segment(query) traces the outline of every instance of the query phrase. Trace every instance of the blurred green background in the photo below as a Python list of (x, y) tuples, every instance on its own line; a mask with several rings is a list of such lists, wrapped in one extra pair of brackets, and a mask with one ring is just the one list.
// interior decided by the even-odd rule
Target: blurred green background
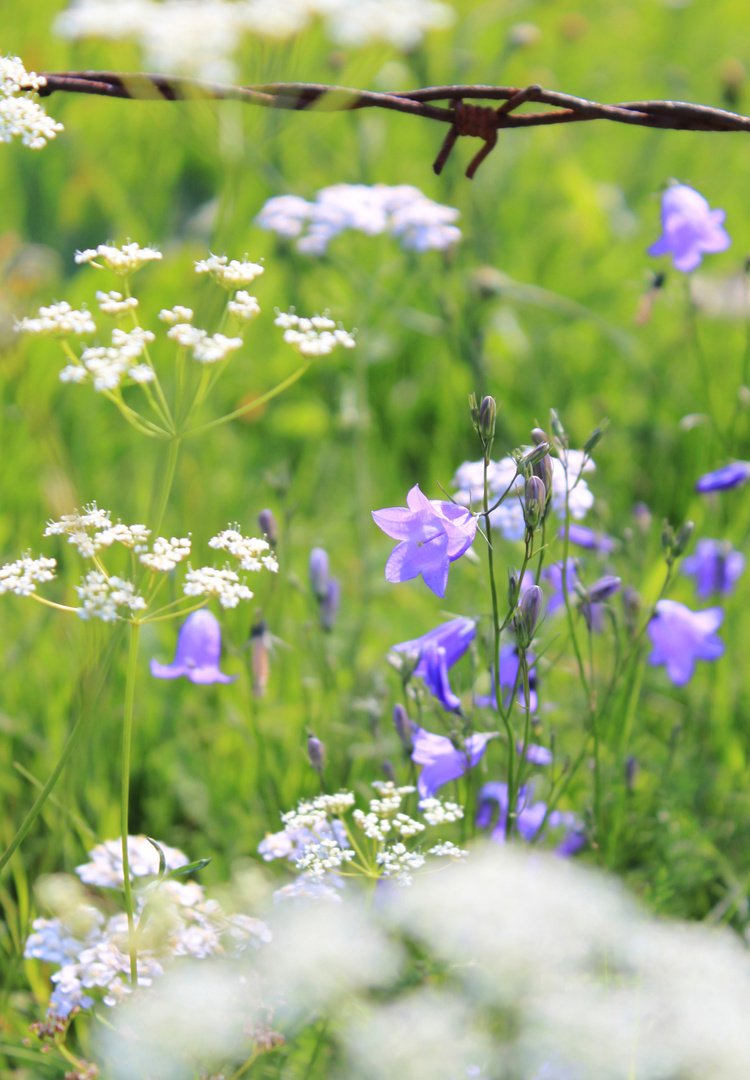
[[(253, 287), (263, 308), (205, 414), (207, 420), (265, 391), (294, 369), (295, 358), (271, 323), (274, 306), (309, 313), (325, 308), (358, 334), (358, 349), (321, 360), (299, 384), (260, 413), (185, 444), (164, 528), (167, 535), (193, 532), (196, 548), (231, 521), (253, 535), (258, 510), (271, 506), (281, 525), (279, 581), (258, 581), (255, 603), (222, 615), (227, 670), (240, 676), (234, 686), (205, 687), (151, 680), (146, 660), (172, 655), (174, 624), (144, 634), (137, 702), (131, 827), (212, 860), (202, 880), (223, 882), (295, 800), (316, 790), (303, 748), (308, 724), (328, 745), (331, 785), (369, 783), (387, 756), (402, 768), (389, 717), (398, 682), (383, 658), (390, 645), (429, 630), (443, 611), (471, 614), (487, 610), (485, 571), (463, 562), (454, 566), (443, 605), (419, 583), (390, 588), (382, 577), (390, 542), (371, 524), (370, 509), (400, 504), (414, 482), (434, 498), (462, 461), (479, 456), (465, 403), (470, 390), (500, 399), (496, 457), (525, 440), (555, 406), (577, 446), (605, 415), (612, 423), (596, 455), (594, 524), (624, 540), (616, 571), (653, 600), (661, 579), (659, 533), (662, 518), (696, 520), (697, 534), (745, 542), (750, 511), (742, 491), (708, 503), (693, 495), (695, 477), (724, 460), (708, 426), (679, 421), (708, 407), (685, 314), (685, 279), (644, 253), (659, 233), (659, 193), (671, 177), (690, 184), (726, 211), (732, 248), (704, 262), (700, 331), (711, 374), (713, 410), (724, 420), (736, 407), (746, 338), (743, 266), (750, 244), (746, 191), (750, 143), (744, 135), (659, 131), (598, 122), (504, 133), (472, 183), (462, 174), (478, 143), (459, 142), (441, 178), (431, 171), (444, 127), (393, 113), (273, 113), (235, 103), (118, 101), (54, 94), (46, 106), (67, 128), (44, 152), (0, 146), (0, 553), (5, 561), (27, 549), (57, 556), (71, 584), (80, 574), (71, 550), (40, 538), (46, 521), (93, 499), (126, 522), (145, 520), (164, 461), (163, 449), (139, 438), (100, 396), (57, 381), (62, 359), (55, 340), (16, 339), (12, 322), (54, 298), (94, 307), (94, 290), (116, 284), (96, 269), (74, 267), (74, 250), (128, 238), (160, 246), (165, 258), (134, 278), (142, 325), (153, 327), (160, 307), (194, 306), (198, 326), (216, 321), (220, 291), (192, 274), (192, 261), (214, 252), (265, 259), (266, 273)], [(746, 5), (738, 0), (675, 2), (465, 2), (456, 3), (457, 23), (407, 56), (386, 45), (340, 50), (315, 26), (285, 44), (245, 40), (238, 54), (242, 81), (305, 80), (380, 89), (460, 82), (543, 86), (607, 102), (669, 97), (748, 111)], [(7, 596), (0, 612), (0, 845), (8, 843), (36, 793), (14, 763), (44, 781), (80, 708), (88, 711), (86, 738), (0, 889), (0, 1043), (35, 1015), (18, 951), (30, 913), (29, 883), (42, 873), (74, 868), (94, 837), (118, 836), (118, 787), (124, 660), (120, 646), (102, 685), (103, 656), (115, 634)], [(675, 691), (661, 669), (647, 669), (631, 747), (639, 765), (615, 866), (660, 911), (701, 917), (727, 911), (743, 923), (750, 846), (747, 578), (729, 601), (723, 632), (729, 655)], [(403, 252), (394, 238), (344, 233), (322, 258), (305, 258), (252, 223), (266, 198), (288, 191), (311, 199), (319, 188), (338, 182), (414, 184), (433, 199), (460, 208), (463, 240), (450, 254)], [(0, 2), (2, 48), (38, 71), (91, 68), (138, 70), (141, 54), (128, 43), (63, 42), (50, 29), (60, 1)], [(544, 726), (571, 755), (580, 745), (584, 710), (570, 664), (564, 660), (544, 685)], [(312, 545), (324, 546), (344, 587), (336, 631), (321, 636), (307, 588), (307, 558)], [(246, 644), (256, 604), (279, 639), (266, 698), (252, 698)], [(570, 805), (584, 813), (591, 799), (586, 770), (570, 792)], [(742, 411), (732, 454), (750, 458), (750, 423)], [(643, 305), (655, 269), (668, 274), (648, 320)], [(636, 532), (631, 509), (639, 499), (652, 508), (650, 532)], [(493, 778), (505, 767), (497, 745), (486, 756)], [(683, 578), (671, 595), (693, 605), (692, 588)], [(500, 563), (520, 563), (518, 550), (508, 545)], [(171, 362), (163, 337), (154, 353)]]

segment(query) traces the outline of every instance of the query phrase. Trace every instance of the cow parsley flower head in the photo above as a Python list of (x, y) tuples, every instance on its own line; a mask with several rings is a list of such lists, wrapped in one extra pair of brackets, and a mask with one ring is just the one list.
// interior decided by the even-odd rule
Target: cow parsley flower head
[(170, 309), (162, 309), (158, 315), (159, 319), (171, 326), (177, 323), (191, 323), (194, 313), (192, 309), (184, 306), (177, 305)]
[(470, 512), (452, 503), (430, 500), (421, 492), (419, 485), (415, 485), (407, 494), (407, 508), (395, 507), (371, 512), (377, 526), (389, 536), (400, 541), (392, 551), (385, 568), (386, 581), (397, 583), (409, 580), (421, 575), (426, 585), (439, 597), (445, 596), (450, 563), (461, 557), (473, 543), (477, 527), (476, 519)]
[(234, 299), (229, 301), (227, 305), (228, 311), (237, 318), (242, 321), (248, 322), (255, 318), (259, 314), (261, 310), (256, 297), (252, 296), (245, 290), (240, 290), (235, 293)]
[(193, 358), (200, 363), (209, 364), (219, 363), (224, 360), (234, 351), (242, 347), (243, 341), (241, 337), (230, 338), (223, 334), (217, 333), (212, 336), (206, 334), (193, 344)]
[(283, 340), (293, 346), (302, 356), (317, 357), (331, 354), (338, 346), (348, 349), (356, 347), (356, 340), (353, 334), (338, 326), (326, 315), (316, 315), (310, 318), (298, 316), (292, 308), (289, 312), (280, 312), (277, 308), (274, 325), (284, 330)]
[(254, 537), (246, 537), (240, 532), (239, 525), (235, 524), (234, 528), (228, 528), (210, 539), (208, 543), (212, 549), (226, 551), (239, 561), (240, 569), (257, 572), (264, 568), (272, 572), (278, 572), (278, 563), (276, 558), (270, 550), (270, 546), (267, 540)]
[[(134, 363), (144, 352), (148, 344), (154, 341), (155, 337), (153, 333), (140, 327), (136, 327), (129, 331), (116, 328), (112, 330), (111, 338), (112, 344), (108, 347), (96, 346), (85, 349), (81, 356), (82, 366), (93, 378), (93, 387), (96, 392), (110, 392), (116, 389), (126, 376), (137, 382), (151, 382), (155, 377), (153, 370), (147, 365)], [(60, 373), (61, 381), (83, 381), (84, 376), (74, 379), (70, 373), (70, 368), (76, 366), (70, 365)]]
[(189, 537), (178, 538), (173, 536), (169, 541), (163, 537), (157, 537), (153, 543), (151, 552), (144, 552), (139, 555), (139, 561), (145, 566), (153, 571), (160, 572), (169, 572), (176, 568), (178, 563), (189, 556), (191, 549), (191, 541)]
[(26, 72), (20, 57), (0, 57), (0, 142), (6, 143), (19, 136), (23, 144), (33, 149), (41, 149), (64, 128), (62, 124), (48, 116), (41, 104), (34, 98), (33, 94), (46, 84), (46, 79), (33, 72)]
[(677, 685), (684, 685), (692, 678), (697, 659), (712, 661), (722, 656), (726, 646), (716, 633), (723, 620), (722, 608), (715, 607), (696, 612), (676, 601), (664, 599), (657, 602), (654, 616), (648, 626), (648, 632), (654, 646), (648, 661), (654, 665), (666, 664), (668, 677)]
[(246, 256), (244, 262), (234, 259), (230, 261), (227, 256), (220, 256), (212, 255), (207, 259), (195, 261), (195, 273), (200, 274), (209, 273), (216, 282), (231, 291), (251, 283), (266, 271), (262, 264), (248, 261)]
[(128, 276), (150, 262), (161, 260), (163, 256), (161, 252), (151, 247), (141, 247), (138, 243), (129, 241), (118, 248), (108, 244), (100, 244), (94, 249), (87, 249), (75, 252), (75, 262), (80, 265), (89, 264), (99, 268), (103, 267), (120, 276)]
[(138, 307), (139, 303), (138, 299), (134, 296), (124, 297), (122, 293), (115, 291), (105, 292), (98, 289), (95, 294), (100, 310), (104, 313), (118, 317)]
[(252, 599), (254, 594), (240, 579), (237, 573), (227, 567), (220, 569), (209, 567), (202, 567), (195, 570), (189, 568), (185, 576), (183, 591), (186, 596), (195, 597), (216, 597), (223, 608), (235, 608), (242, 601)]
[(127, 613), (135, 613), (145, 610), (147, 606), (145, 599), (138, 594), (133, 583), (116, 576), (108, 577), (98, 571), (90, 571), (82, 580), (81, 585), (75, 588), (82, 606), (77, 609), (79, 617), (86, 621), (93, 618), (109, 623), (124, 617), (118, 609), (124, 608)]
[(695, 577), (697, 596), (704, 601), (714, 595), (730, 594), (735, 584), (744, 571), (746, 563), (745, 555), (733, 549), (731, 543), (708, 539), (702, 539), (697, 544), (695, 553), (682, 562), (682, 573)]
[(23, 318), (15, 326), (16, 331), (42, 336), (62, 337), (69, 334), (78, 335), (90, 334), (96, 332), (96, 326), (88, 310), (74, 310), (66, 300), (60, 303), (40, 308), (37, 318)]
[(150, 669), (153, 676), (164, 679), (172, 679), (184, 676), (196, 684), (230, 683), (237, 677), (224, 674), (219, 667), (221, 648), (221, 630), (218, 621), (212, 613), (204, 608), (190, 614), (183, 624), (179, 632), (175, 656), (172, 663), (164, 665), (152, 659), (150, 665)]
[[(76, 867), (76, 872), (83, 883), (91, 886), (118, 889), (124, 886), (124, 877), (121, 840), (117, 838), (95, 846), (89, 853), (91, 861)], [(158, 874), (160, 861), (158, 852), (145, 836), (128, 836), (128, 861), (131, 879), (141, 877), (154, 877)], [(171, 871), (186, 865), (189, 860), (185, 854), (179, 850), (160, 843), (160, 847), (165, 857), (166, 870)]]
[(730, 246), (731, 240), (723, 225), (726, 215), (724, 209), (711, 210), (708, 201), (694, 189), (685, 184), (678, 184), (667, 188), (662, 197), (661, 213), (663, 234), (647, 251), (651, 256), (671, 255), (676, 269), (684, 273), (692, 272), (701, 262), (704, 254), (724, 251)]
[(37, 584), (48, 582), (55, 579), (56, 559), (40, 557), (34, 560), (29, 553), (16, 561), (0, 566), (0, 595), (7, 593), (13, 593), (20, 596), (28, 596), (35, 592)]

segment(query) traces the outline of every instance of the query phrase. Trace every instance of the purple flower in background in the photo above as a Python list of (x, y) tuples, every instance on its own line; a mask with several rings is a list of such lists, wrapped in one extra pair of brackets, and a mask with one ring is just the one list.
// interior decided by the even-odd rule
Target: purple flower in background
[[(497, 820), (490, 837), (497, 842), (504, 843), (508, 808), (508, 785), (501, 782), (490, 782), (482, 786), (478, 795), (477, 828), (487, 828), (492, 824), (496, 805), (497, 809)], [(533, 784), (521, 786), (517, 799), (516, 828), (521, 838), (528, 842), (535, 838), (542, 826), (547, 810), (547, 803), (540, 801), (532, 804)], [(577, 815), (571, 812), (552, 811), (548, 816), (546, 824), (551, 830), (562, 827), (567, 830), (555, 853), (562, 856), (574, 854), (585, 844), (584, 824)]]
[(330, 631), (334, 628), (338, 614), (341, 600), (341, 585), (337, 578), (331, 577), (328, 582), (326, 593), (319, 605), (319, 612), (321, 625), (324, 630)]
[(323, 601), (326, 596), (330, 579), (330, 563), (328, 553), (322, 548), (316, 547), (311, 550), (309, 560), (309, 575), (312, 592), (319, 601)]
[(716, 660), (725, 652), (725, 645), (715, 632), (723, 621), (723, 612), (721, 608), (715, 607), (696, 612), (676, 601), (665, 599), (657, 602), (655, 614), (647, 628), (654, 646), (648, 661), (654, 665), (665, 664), (670, 679), (677, 685), (685, 685), (693, 675), (696, 659)]
[[(553, 591), (547, 605), (547, 614), (552, 615), (564, 605), (563, 582), (563, 563), (559, 562), (547, 566), (542, 571), (542, 580), (550, 585)], [(566, 583), (569, 594), (573, 592), (578, 573), (574, 558), (567, 558), (567, 579)]]
[(681, 272), (687, 273), (692, 271), (701, 263), (703, 254), (721, 252), (730, 246), (731, 240), (723, 225), (726, 211), (719, 209), (711, 210), (708, 201), (698, 192), (689, 186), (680, 184), (671, 186), (663, 193), (661, 211), (663, 232), (661, 237), (647, 250), (652, 257), (671, 254), (675, 268)]
[[(530, 763), (542, 766), (551, 764), (553, 760), (553, 756), (550, 750), (541, 746), (534, 744), (528, 744), (526, 748), (525, 757)], [(517, 751), (520, 757), (523, 751), (523, 742), (517, 742)]]
[[(499, 655), (499, 668), (501, 692), (503, 700), (503, 705), (506, 709), (518, 678), (517, 702), (521, 708), (525, 708), (525, 698), (522, 677), (518, 675), (519, 667), (519, 656), (515, 645), (509, 645), (501, 648)], [(536, 672), (533, 653), (527, 653), (529, 665), (530, 712), (536, 713), (538, 706), (538, 697), (536, 691)], [(494, 687), (494, 673), (491, 671), (491, 691), (489, 695), (475, 695), (474, 702), (477, 707), (497, 709)]]
[(701, 476), (695, 484), (695, 489), (700, 493), (705, 493), (733, 488), (744, 484), (750, 477), (750, 462), (736, 461)]
[(418, 780), (418, 792), (421, 799), (430, 798), (439, 787), (462, 776), (478, 764), (484, 754), (488, 741), (499, 736), (497, 732), (472, 734), (465, 742), (465, 750), (458, 750), (448, 737), (435, 734), (420, 728), (414, 733), (413, 742), (412, 760), (423, 767)]
[[(588, 527), (573, 522), (569, 523), (569, 541), (590, 550), (595, 550), (607, 554), (611, 553), (615, 550), (617, 543), (615, 539), (604, 534), (596, 532)], [(558, 538), (564, 539), (565, 531), (563, 527), (558, 533)]]
[(716, 594), (727, 594), (731, 592), (736, 582), (744, 571), (746, 562), (745, 556), (740, 552), (733, 549), (730, 543), (710, 539), (703, 539), (698, 542), (695, 553), (683, 561), (682, 568), (684, 573), (695, 577), (698, 598), (706, 599)]
[(392, 551), (387, 561), (385, 571), (386, 581), (397, 583), (413, 579), (421, 574), (426, 585), (439, 597), (444, 597), (448, 579), (449, 564), (464, 554), (472, 544), (476, 533), (477, 524), (472, 514), (464, 508), (451, 503), (427, 499), (416, 484), (407, 494), (407, 508), (395, 507), (371, 512), (375, 523), (389, 536), (400, 541)]
[(448, 677), (448, 668), (464, 655), (476, 633), (476, 626), (473, 619), (458, 617), (443, 624), (419, 638), (393, 645), (393, 651), (419, 655), (419, 661), (414, 671), (414, 675), (422, 677), (431, 693), (438, 698), (445, 709), (453, 712), (460, 707), (460, 699), (452, 691)]
[(175, 657), (171, 664), (163, 665), (152, 659), (150, 665), (152, 675), (158, 678), (171, 679), (185, 676), (195, 684), (228, 683), (233, 682), (236, 676), (227, 676), (219, 670), (219, 661), (221, 649), (221, 632), (219, 622), (208, 609), (201, 609), (190, 614), (183, 624), (179, 632)]

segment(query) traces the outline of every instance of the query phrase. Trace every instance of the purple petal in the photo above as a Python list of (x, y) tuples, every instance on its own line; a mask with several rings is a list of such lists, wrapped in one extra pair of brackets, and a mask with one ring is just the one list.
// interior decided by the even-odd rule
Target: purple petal
[(430, 500), (422, 493), (418, 483), (407, 493), (407, 505), (412, 512), (431, 510)]
[(696, 492), (705, 493), (718, 490), (726, 490), (744, 484), (750, 477), (750, 462), (742, 461), (736, 461), (704, 475), (699, 478), (695, 485)]
[(185, 676), (196, 684), (208, 684), (218, 682), (226, 683), (234, 681), (234, 677), (228, 676), (220, 671), (219, 666), (221, 647), (221, 632), (218, 620), (206, 609), (200, 609), (187, 617), (179, 632), (175, 657), (171, 665), (162, 665), (155, 661), (151, 660), (151, 672), (155, 677), (170, 679)]
[(410, 539), (412, 534), (411, 525), (415, 515), (411, 510), (401, 507), (393, 507), (371, 512), (373, 519), (381, 530), (393, 539), (404, 540)]

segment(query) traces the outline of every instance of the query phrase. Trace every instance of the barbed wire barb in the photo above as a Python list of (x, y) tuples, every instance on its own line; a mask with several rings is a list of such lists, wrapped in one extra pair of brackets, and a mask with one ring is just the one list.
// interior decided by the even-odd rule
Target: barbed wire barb
[[(715, 132), (750, 131), (750, 117), (701, 104), (664, 100), (651, 100), (613, 104), (603, 104), (560, 92), (549, 91), (536, 84), (525, 87), (497, 87), (482, 85), (458, 85), (431, 87), (388, 93), (314, 83), (278, 83), (238, 86), (210, 82), (186, 76), (102, 71), (43, 73), (47, 83), (39, 91), (41, 97), (60, 91), (128, 99), (177, 101), (194, 99), (237, 100), (260, 107), (302, 111), (306, 110), (345, 111), (367, 108), (383, 108), (451, 125), (433, 167), (440, 174), (459, 136), (479, 137), (485, 141), (465, 172), (470, 179), (496, 144), (499, 130), (601, 120), (653, 128)], [(527, 103), (552, 107), (546, 111), (518, 111), (519, 107)], [(499, 107), (475, 105), (471, 101), (502, 101)], [(441, 101), (449, 102), (446, 106), (432, 104)]]

